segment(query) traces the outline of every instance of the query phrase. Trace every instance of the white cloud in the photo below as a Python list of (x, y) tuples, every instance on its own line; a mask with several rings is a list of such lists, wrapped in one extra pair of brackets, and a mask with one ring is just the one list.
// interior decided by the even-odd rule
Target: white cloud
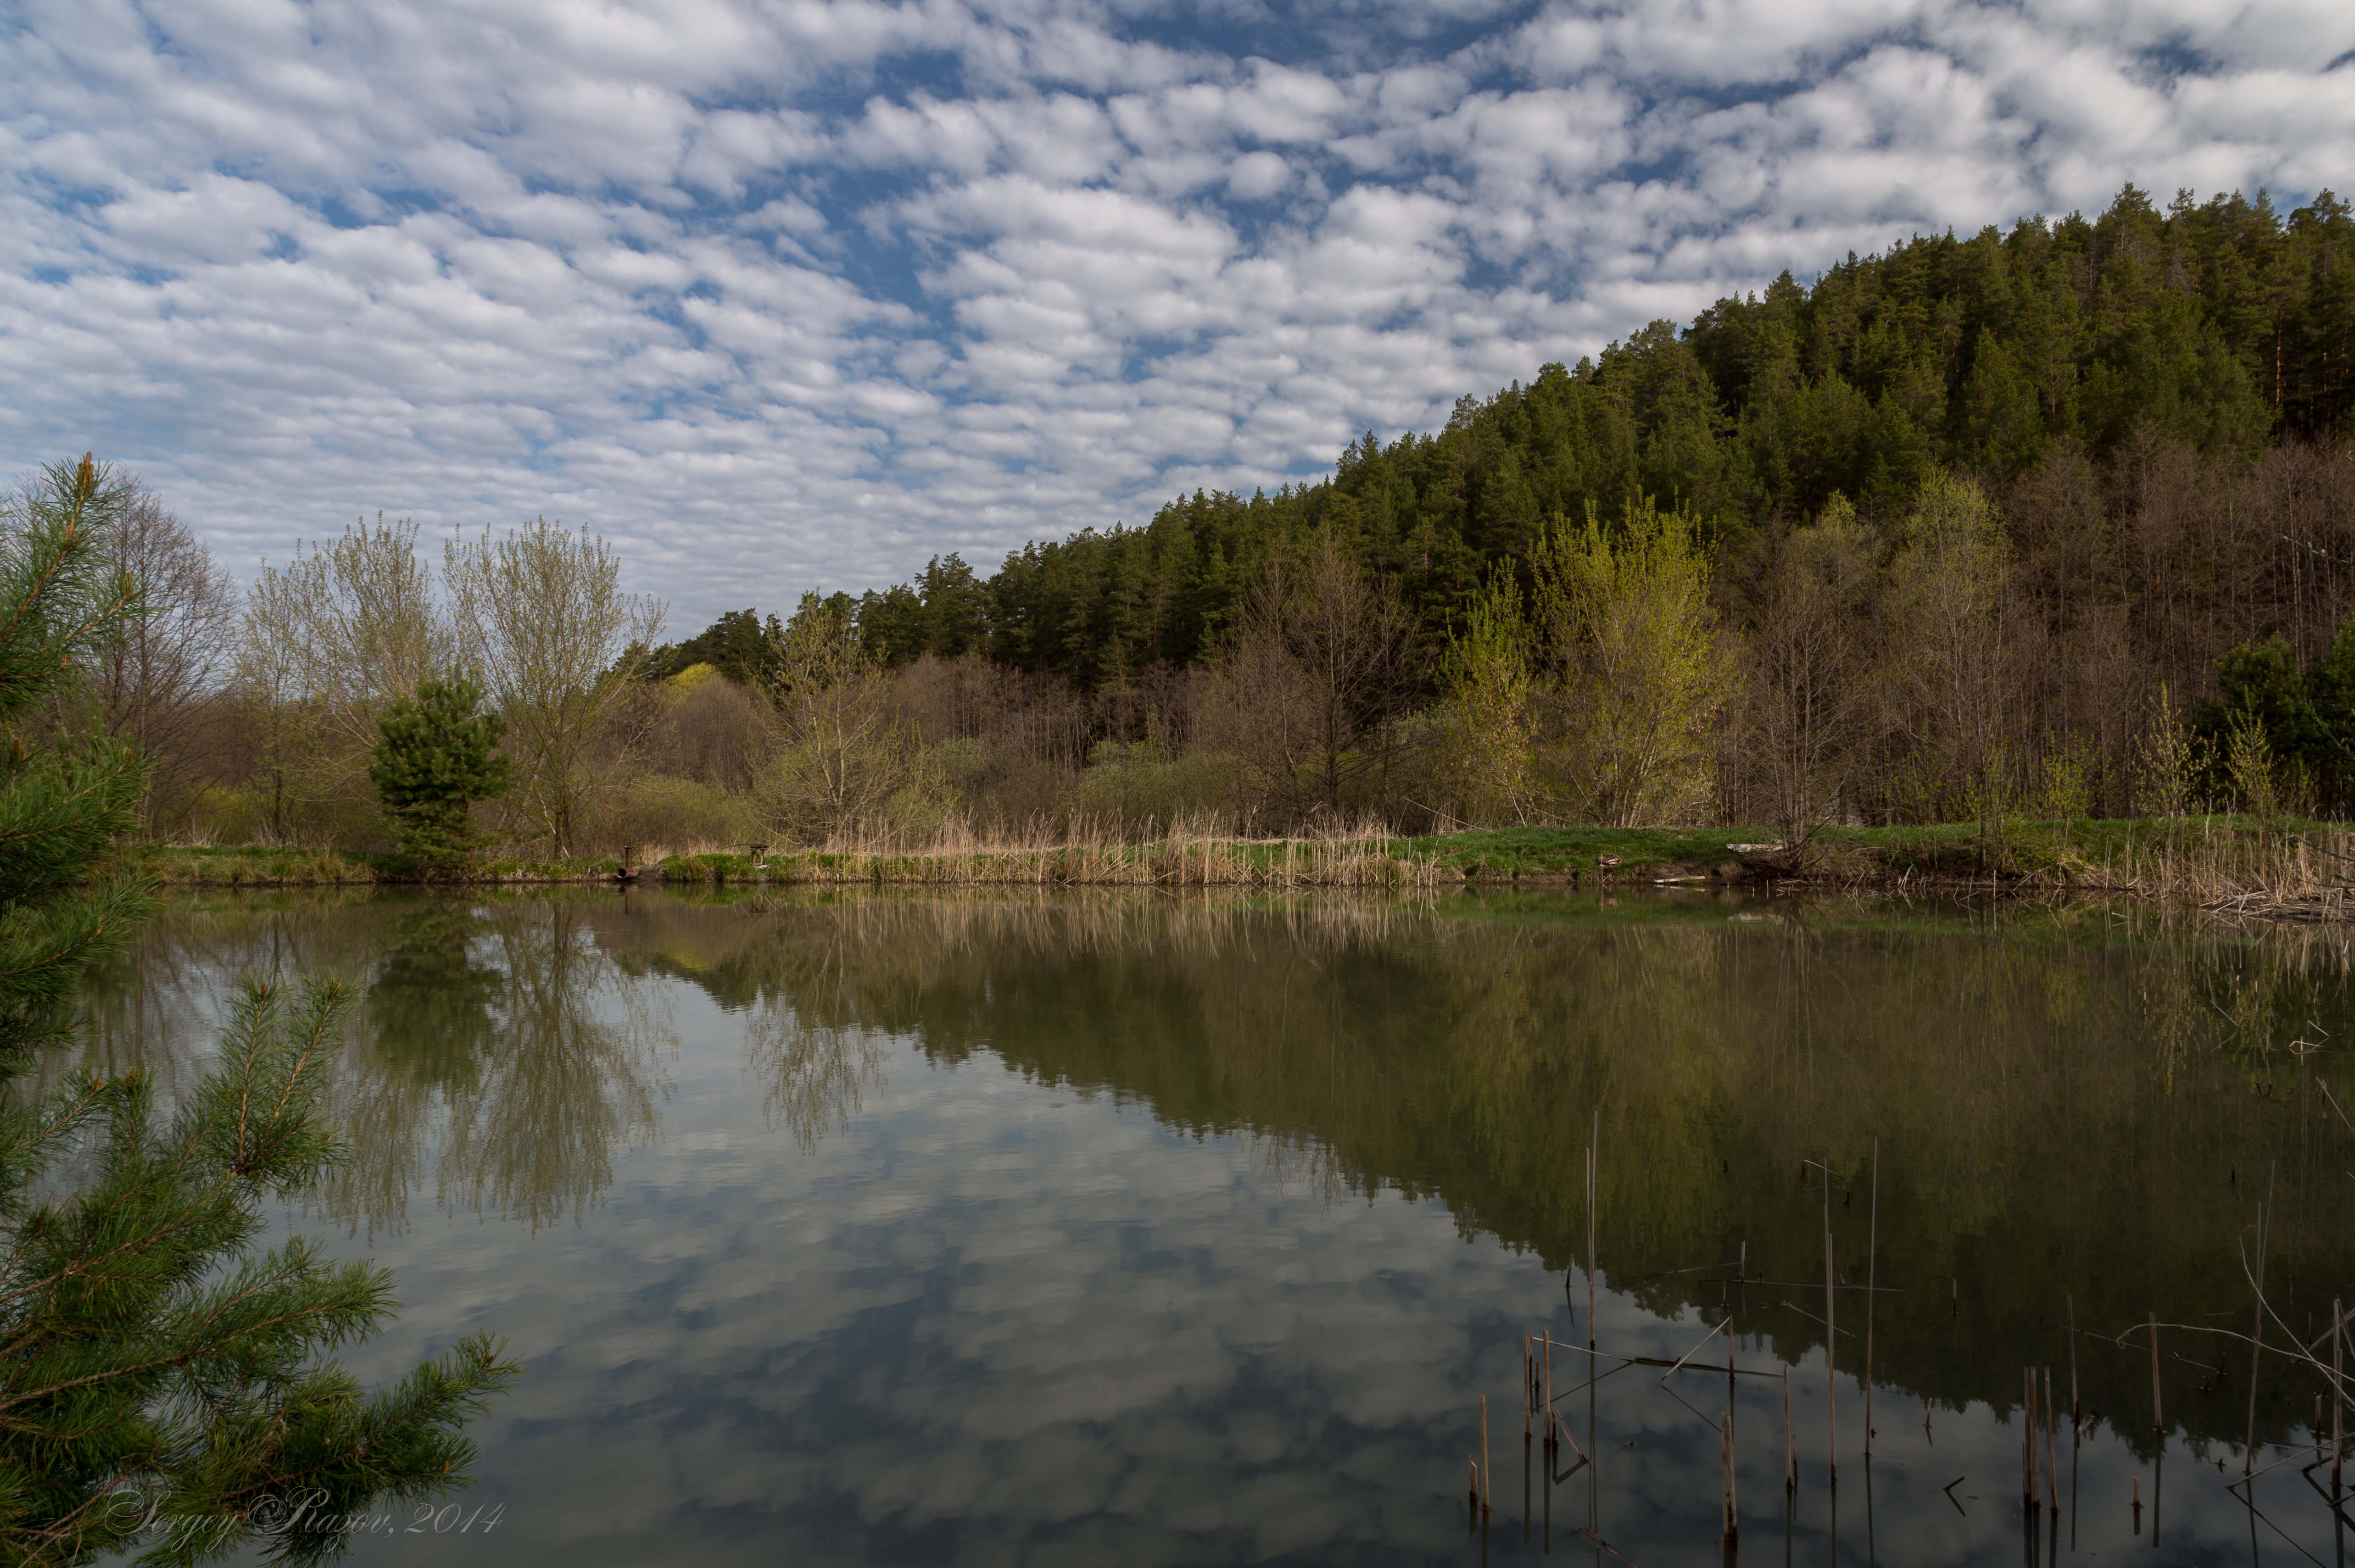
[(682, 624), (750, 599), (782, 605), (805, 586), (887, 582), (951, 547), (986, 562), (1027, 538), (1143, 516), (1179, 487), (1268, 485), (1315, 470), (1359, 431), (1432, 425), (1453, 402), (1664, 316), (1911, 233), (2097, 205), (2127, 178), (2158, 190), (2273, 186), (2279, 200), (2355, 179), (2355, 13), (2329, 4), (1718, 0), (1354, 7), (1287, 32), (1258, 7), (1196, 10), (1184, 36), (1144, 6), (1079, 0), (618, 0), (592, 7), (520, 0), (398, 9), (337, 0), (27, 0), (0, 59), (0, 459), (14, 466), (92, 447), (144, 470), (239, 569), (378, 506), (441, 528), (559, 514), (616, 536), (638, 584), (673, 598)]

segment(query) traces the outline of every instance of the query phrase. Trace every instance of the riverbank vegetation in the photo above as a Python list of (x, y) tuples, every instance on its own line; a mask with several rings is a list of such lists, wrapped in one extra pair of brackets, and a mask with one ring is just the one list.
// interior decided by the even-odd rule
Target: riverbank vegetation
[[(627, 592), (610, 545), (545, 522), (450, 542), (436, 567), (410, 523), (363, 523), (261, 570), (241, 598), (157, 495), (139, 497), (115, 550), (147, 591), (138, 624), (55, 717), (60, 729), (124, 736), (157, 758), (141, 823), (156, 844), (261, 844), (268, 854), (161, 856), (156, 865), (304, 880), (386, 874), (403, 810), (379, 797), (385, 719), (436, 681), (472, 682), (501, 759), (496, 798), (435, 806), (437, 842), (477, 841), (476, 875), (767, 847), (766, 865), (853, 878), (1235, 880), (1305, 856), (1408, 876), (1651, 866), (1705, 873), (1736, 842), (1780, 843), (1781, 868), (1830, 875), (1967, 875), (2186, 886), (2200, 853), (2208, 885), (2315, 861), (2306, 823), (2355, 809), (2355, 220), (2328, 193), (2287, 214), (2236, 196), (2158, 207), (2131, 186), (2103, 214), (1920, 239), (1717, 306), (1457, 408), (1443, 430), (1352, 443), (1329, 476), (1270, 493), (1178, 496), (1146, 523), (1028, 545), (986, 577), (952, 555), (889, 591), (805, 594), (789, 615), (743, 610), (667, 642), (663, 607)], [(1690, 831), (1693, 839), (1579, 840), (1579, 827)]]
[[(2296, 918), (2345, 918), (2345, 866), (2355, 863), (2355, 833), (2333, 824), (2213, 815), (2179, 819), (2009, 821), (1997, 842), (1970, 823), (1823, 829), (1801, 864), (1779, 843), (1742, 841), (1740, 829), (1625, 829), (1533, 826), (1408, 837), (1372, 830), (1309, 839), (1235, 840), (1181, 831), (1152, 838), (1067, 832), (1042, 838), (950, 841), (915, 849), (837, 844), (798, 850), (706, 845), (653, 852), (633, 864), (634, 880), (680, 886), (1104, 886), (1384, 890), (1427, 895), (1447, 888), (1577, 884), (1613, 886), (1794, 880), (1847, 887), (1974, 887), (2133, 895), (2245, 915)], [(404, 853), (255, 847), (146, 846), (125, 853), (127, 867), (163, 887), (325, 887), (426, 881), (429, 873)], [(476, 860), (462, 874), (475, 885), (614, 882), (623, 865), (616, 856)]]

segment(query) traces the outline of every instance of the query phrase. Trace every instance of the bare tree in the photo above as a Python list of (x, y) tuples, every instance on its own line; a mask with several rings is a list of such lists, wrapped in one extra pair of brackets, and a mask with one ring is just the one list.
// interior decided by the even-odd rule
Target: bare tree
[(151, 761), (150, 786), (142, 808), (149, 832), (182, 820), (208, 726), (206, 706), (228, 664), (238, 608), (234, 581), (204, 545), (152, 491), (133, 482), (133, 495), (111, 532), (109, 546), (113, 565), (138, 587), (138, 606), (103, 645), (89, 672), (89, 688), (105, 730), (139, 747)]
[(843, 595), (828, 599), (805, 592), (794, 615), (773, 635), (772, 664), (777, 672), (776, 708), (780, 739), (760, 784), (764, 810), (780, 833), (808, 842), (852, 833), (889, 840), (907, 831), (935, 827), (945, 813), (945, 789), (926, 765), (926, 752), (914, 726), (893, 700), (891, 686), (875, 668), (857, 632), (850, 601)]
[(293, 836), (295, 816), (317, 762), (318, 708), (304, 681), (302, 639), (306, 635), (295, 596), (286, 591), (285, 579), (265, 571), (249, 594), (233, 657), (234, 695), (244, 710), (250, 732), (253, 768), (261, 795), (259, 804), (268, 841), (283, 843)]
[(1272, 558), (1245, 595), (1205, 709), (1204, 738), (1235, 752), (1259, 775), (1268, 792), (1295, 817), (1320, 813), (1337, 821), (1391, 763), (1386, 726), (1399, 714), (1407, 694), (1412, 628), (1389, 585), (1362, 572), (1327, 530)]
[(447, 669), (450, 637), (434, 608), (429, 568), (418, 558), (414, 522), (385, 523), (380, 516), (373, 526), (360, 519), (326, 545), (299, 544), (284, 567), (262, 566), (248, 596), (234, 662), (237, 689), (251, 720), (271, 833), (283, 840), (325, 810), (333, 832), (369, 818), (366, 767), (379, 713), (393, 699), (413, 694), (420, 683)]
[(421, 682), (443, 672), (450, 660), (450, 635), (434, 610), (429, 568), (417, 556), (415, 522), (385, 523), (380, 514), (374, 526), (358, 520), (336, 541), (318, 546), (297, 544), (293, 558), (284, 567), (262, 567), (249, 599), (249, 636), (284, 637), (290, 645), (270, 655), (291, 660), (291, 675), (303, 695), (317, 704), (329, 731), (364, 749), (375, 742), (377, 715), (392, 699), (413, 694)]
[(1875, 577), (1871, 542), (1848, 503), (1837, 501), (1817, 522), (1784, 538), (1768, 569), (1746, 645), (1749, 666), (1747, 713), (1750, 758), (1774, 821), (1792, 854), (1802, 853), (1815, 829), (1837, 813), (1853, 766), (1870, 736), (1870, 672), (1867, 626)]
[(516, 772), (512, 798), (559, 856), (573, 853), (586, 800), (600, 781), (591, 776), (595, 749), (623, 705), (639, 664), (660, 628), (665, 608), (658, 600), (621, 591), (619, 558), (606, 542), (585, 530), (571, 533), (540, 519), (495, 540), (487, 531), (476, 541), (453, 540), (445, 547), (444, 576), (459, 662), (478, 675), (507, 725), (506, 750)]
[(653, 694), (655, 716), (646, 727), (644, 751), (650, 763), (670, 775), (731, 790), (749, 790), (759, 770), (768, 730), (768, 705), (759, 688), (744, 686), (704, 665), (656, 684)]

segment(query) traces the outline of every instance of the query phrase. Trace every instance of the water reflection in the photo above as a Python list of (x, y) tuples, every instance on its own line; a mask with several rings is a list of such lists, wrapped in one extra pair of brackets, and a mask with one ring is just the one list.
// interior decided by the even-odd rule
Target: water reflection
[(643, 897), (629, 902), (630, 923), (609, 933), (607, 948), (618, 968), (631, 973), (658, 973), (692, 983), (729, 1012), (744, 1014), (748, 1067), (762, 1086), (763, 1112), (771, 1126), (782, 1126), (805, 1153), (828, 1132), (841, 1128), (882, 1085), (884, 1043), (874, 1022), (862, 1014), (854, 977), (865, 972), (870, 950), (857, 921), (826, 920), (785, 932), (769, 918), (776, 906), (766, 898), (717, 906)]
[(375, 962), (367, 1031), (346, 1058), (343, 1100), (357, 1158), (325, 1194), (328, 1213), (367, 1226), (400, 1223), (430, 1158), (436, 1207), (520, 1221), (532, 1230), (595, 1208), (612, 1181), (614, 1154), (655, 1136), (664, 1059), (676, 1045), (664, 993), (608, 960), (582, 908), (564, 903), (538, 906), (499, 903), (474, 907), (429, 907), (404, 912), (392, 922), (393, 946)]
[[(2054, 1515), (2023, 1539), (2019, 1490), (2021, 1369), (2071, 1367), (2094, 1421), (2079, 1485), (2104, 1510), (2083, 1551), (2119, 1550), (2137, 1478), (2160, 1522), (2147, 1354), (2107, 1338), (2146, 1318), (2247, 1322), (2238, 1255), (2268, 1174), (2275, 1309), (2305, 1337), (2335, 1293), (2355, 1299), (2349, 1096), (2347, 954), (2326, 934), (2243, 935), (2085, 910), (1982, 915), (1899, 906), (1498, 898), (1433, 906), (1131, 897), (694, 899), (638, 895), (199, 906), (163, 923), (92, 991), (92, 1052), (193, 1065), (208, 988), (240, 968), (334, 968), (376, 985), (346, 1065), (344, 1118), (357, 1157), (325, 1204), (401, 1275), (413, 1333), (516, 1332), (534, 1371), (485, 1480), (531, 1502), (526, 1556), (602, 1542), (617, 1560), (773, 1548), (846, 1560), (1411, 1558), (1510, 1547), (1521, 1525), (1465, 1542), (1461, 1487), (1478, 1393), (1489, 1394), (1499, 1504), (1518, 1496), (1510, 1407), (1524, 1331), (1585, 1344), (1585, 1149), (1600, 1134), (1600, 1339), (1607, 1350), (1674, 1361), (1730, 1314), (1742, 1364), (1794, 1366), (1803, 1479), (1796, 1514), (1782, 1514), (1779, 1390), (1769, 1381), (1614, 1372), (1592, 1390), (1591, 1470), (1532, 1501), (1532, 1551), (1589, 1528), (1642, 1563), (1714, 1547), (1718, 1414), (1735, 1409), (1746, 1545), (1783, 1533), (1819, 1558), (1842, 1529), (1867, 1556), (1927, 1563), (2071, 1550)], [(2195, 1561), (2260, 1520), (2219, 1513), (2215, 1458), (2236, 1459), (2251, 1399), (2247, 1368), (2186, 1336), (2165, 1363), (2168, 1539)], [(1836, 1270), (1856, 1287), (1874, 1254), (1873, 1419), (1884, 1436), (1866, 1491), (1858, 1320), (1840, 1306), (1841, 1518), (1825, 1474), (1824, 1166)], [(2313, 1383), (2268, 1365), (2255, 1389), (2261, 1442), (2306, 1441)], [(2312, 1509), (2285, 1528), (2327, 1553)]]
[[(2063, 1295), (2093, 1323), (2125, 1325), (2160, 1299), (2194, 1312), (2224, 1311), (2246, 1291), (2236, 1261), (2264, 1171), (2278, 1181), (2272, 1240), (2299, 1321), (2322, 1308), (2307, 1275), (2347, 1276), (2348, 1142), (2324, 1086), (2347, 1079), (2345, 1053), (2298, 1053), (2295, 1043), (2350, 1033), (2343, 951), (2306, 933), (2254, 940), (2211, 928), (2124, 927), (2107, 912), (2045, 918), (1991, 941), (1957, 917), (1793, 909), (1766, 920), (1594, 924), (1554, 906), (1434, 919), (1401, 907), (1258, 910), (1169, 901), (971, 903), (875, 899), (847, 906), (786, 906), (764, 916), (776, 951), (824, 956), (773, 976), (805, 1015), (904, 1035), (942, 1064), (988, 1051), (1031, 1077), (1140, 1099), (1173, 1127), (1252, 1138), (1273, 1172), (1320, 1161), (1319, 1188), (1443, 1198), (1466, 1233), (1491, 1233), (1561, 1270), (1583, 1254), (1583, 1152), (1599, 1111), (1605, 1267), (1657, 1312), (1710, 1306), (1679, 1271), (1749, 1253), (1771, 1279), (1820, 1280), (1822, 1224), (1809, 1162), (1833, 1169), (1835, 1254), (1860, 1261), (1866, 1249), (1865, 1171), (1873, 1138), (1882, 1140), (1881, 1267), (1920, 1287), (1891, 1306), (1878, 1372), (1948, 1403), (2016, 1404), (2017, 1387), (1972, 1372), (1981, 1347), (2049, 1334)], [(2181, 1409), (2229, 1435), (2233, 1392), (2193, 1385)], [(1822, 1344), (1823, 1330), (1792, 1312), (1770, 1330), (1785, 1360)], [(2105, 1410), (2133, 1398), (2104, 1375), (2086, 1397)], [(2282, 1391), (2276, 1430), (2302, 1414)]]

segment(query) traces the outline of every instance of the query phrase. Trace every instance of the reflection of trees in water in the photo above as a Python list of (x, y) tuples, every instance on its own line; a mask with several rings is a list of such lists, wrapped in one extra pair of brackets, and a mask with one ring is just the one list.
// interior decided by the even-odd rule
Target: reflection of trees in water
[[(1821, 1270), (1820, 1188), (1800, 1178), (1806, 1161), (1827, 1159), (1854, 1191), (1835, 1192), (1833, 1224), (1844, 1268), (1865, 1251), (1865, 1164), (1881, 1138), (1881, 1272), (1920, 1287), (1884, 1304), (1882, 1371), (1939, 1398), (2007, 1398), (1987, 1369), (2038, 1356), (2064, 1293), (2091, 1324), (2228, 1308), (2238, 1289), (2232, 1259), (2264, 1167), (2280, 1164), (2273, 1245), (2286, 1278), (2350, 1284), (2355, 1258), (2342, 1193), (2355, 1150), (2310, 1080), (2327, 1071), (2345, 1101), (2349, 1055), (2297, 1055), (2287, 1045), (2319, 1030), (2355, 1041), (2341, 944), (2094, 911), (2010, 910), (1994, 925), (1958, 911), (1774, 906), (1596, 909), (1591, 900), (1465, 901), (1447, 909), (1138, 896), (973, 898), (785, 899), (713, 938), (733, 954), (712, 968), (815, 1027), (905, 1033), (943, 1063), (989, 1051), (1025, 1076), (1141, 1099), (1175, 1128), (1237, 1135), (1265, 1175), (1327, 1193), (1382, 1188), (1444, 1199), (1462, 1226), (1533, 1248), (1558, 1268), (1584, 1252), (1582, 1158), (1600, 1113), (1605, 1273), (1663, 1312), (1696, 1304), (1679, 1270), (1748, 1254), (1780, 1279)], [(1795, 1357), (1822, 1330), (1784, 1312), (1764, 1324)], [(1950, 1278), (1973, 1320), (1958, 1328)]]
[(46, 1065), (51, 1075), (80, 1060), (112, 1072), (135, 1064), (159, 1074), (167, 1090), (192, 1076), (211, 1055), (213, 1000), (240, 972), (286, 976), (325, 970), (369, 986), (337, 1069), (332, 1108), (353, 1156), (316, 1196), (325, 1213), (357, 1227), (400, 1226), (430, 1167), (436, 1201), (444, 1210), (502, 1213), (537, 1226), (597, 1203), (611, 1181), (613, 1155), (650, 1136), (655, 1127), (660, 1049), (671, 1037), (656, 990), (600, 952), (587, 906), (580, 900), (495, 898), (474, 904), (312, 895), (197, 901), (171, 907), (123, 954), (95, 969), (85, 988), (83, 1040)]
[(214, 1030), (228, 980), (243, 972), (281, 979), (322, 969), (347, 978), (361, 978), (381, 940), (381, 916), (364, 897), (330, 892), (292, 895), (210, 896), (173, 902), (162, 917), (142, 927), (129, 948), (101, 959), (86, 972), (80, 987), (78, 1033), (69, 1049), (51, 1054), (39, 1066), (45, 1076), (82, 1065), (113, 1075), (133, 1065), (152, 1075), (166, 1097), (193, 1083), (215, 1052)]
[(476, 951), (484, 920), (465, 906), (428, 904), (393, 915), (387, 936), (391, 947), (373, 965), (361, 1022), (339, 1066), (336, 1109), (354, 1159), (332, 1176), (322, 1196), (328, 1213), (368, 1230), (402, 1224), (424, 1150), (439, 1135), (441, 1112), (480, 1089), (482, 1065), (497, 1035), (496, 1007), (506, 989), (506, 975)]
[(405, 916), (378, 968), (369, 998), (368, 1039), (347, 1057), (344, 1109), (357, 1157), (325, 1195), (328, 1211), (354, 1224), (398, 1223), (439, 1132), (432, 1175), (439, 1207), (496, 1213), (538, 1227), (597, 1204), (611, 1181), (613, 1154), (653, 1135), (656, 1122), (656, 1058), (671, 1035), (656, 994), (601, 954), (578, 907), (558, 901), (545, 906), (495, 903), (474, 909), (428, 906)]
[(1352, 1184), (1329, 1145), (1309, 1136), (1252, 1133), (1245, 1140), (1251, 1170), (1259, 1180), (1280, 1192), (1314, 1192), (1328, 1208), (1350, 1192)]
[(763, 1112), (772, 1126), (783, 1123), (803, 1152), (810, 1152), (826, 1134), (842, 1128), (863, 1106), (865, 1095), (880, 1089), (883, 1082), (880, 1043), (866, 1031), (808, 1024), (788, 1007), (765, 1002), (748, 1031), (748, 1058), (763, 1086)]
[(485, 1090), (457, 1099), (442, 1168), (443, 1202), (451, 1202), (453, 1186), (469, 1194), (478, 1211), (487, 1198), (510, 1215), (543, 1224), (596, 1202), (610, 1183), (612, 1154), (655, 1130), (655, 1056), (671, 1036), (657, 992), (623, 973), (597, 950), (576, 909), (558, 904), (544, 910), (502, 912), (492, 920), (508, 984), (496, 1063), (486, 1070)]
[[(1444, 1199), (1465, 1232), (1490, 1232), (1561, 1266), (1583, 1251), (1582, 1153), (1601, 1113), (1605, 1273), (1663, 1311), (1690, 1304), (1674, 1270), (1733, 1256), (1802, 1280), (1821, 1266), (1820, 1192), (1799, 1175), (1817, 1158), (1859, 1181), (1873, 1137), (1881, 1138), (1881, 1275), (1942, 1286), (1884, 1302), (1882, 1367), (1895, 1382), (1944, 1397), (2009, 1398), (1987, 1369), (2024, 1360), (2066, 1292), (2089, 1327), (2229, 1306), (2233, 1253), (2264, 1164), (2280, 1163), (2273, 1243), (2292, 1292), (2350, 1284), (2343, 1193), (2355, 1147), (2314, 1086), (2324, 1077), (2355, 1110), (2355, 1025), (2342, 937), (2298, 931), (2250, 934), (2150, 917), (2015, 909), (1994, 934), (1975, 917), (1889, 906), (1594, 905), (1591, 899), (1455, 900), (1443, 906), (1131, 894), (1082, 898), (1028, 891), (986, 896), (820, 894), (729, 905), (664, 896), (487, 900), (468, 910), (403, 901), (169, 916), (93, 990), (91, 1053), (111, 1068), (192, 1049), (174, 1033), (187, 997), (242, 969), (331, 969), (378, 984), (344, 1071), (348, 1124), (359, 1158), (328, 1202), (353, 1224), (396, 1221), (430, 1163), (440, 1202), (547, 1223), (599, 1199), (616, 1153), (654, 1128), (663, 988), (687, 980), (743, 1022), (768, 1114), (806, 1149), (857, 1111), (881, 1082), (880, 1040), (901, 1035), (942, 1064), (991, 1053), (1023, 1075), (1139, 1100), (1178, 1129), (1238, 1136), (1264, 1176), (1330, 1196), (1380, 1188)], [(1862, 1255), (1865, 1200), (1833, 1213), (1842, 1259)], [(1785, 1313), (1772, 1327), (1793, 1356), (1819, 1330)], [(1946, 1279), (1961, 1279), (1969, 1332), (1950, 1310)], [(2330, 1053), (2290, 1050), (2327, 1032)]]
[(601, 942), (627, 973), (674, 977), (697, 984), (730, 1012), (746, 1014), (747, 1064), (763, 1086), (763, 1114), (772, 1126), (782, 1124), (805, 1153), (846, 1123), (882, 1085), (882, 1044), (876, 1033), (857, 1020), (858, 1005), (842, 989), (867, 968), (859, 959), (866, 944), (855, 924), (826, 920), (796, 931), (786, 940), (763, 915), (768, 906), (712, 906), (653, 899), (629, 910), (625, 920), (610, 906), (600, 919)]

